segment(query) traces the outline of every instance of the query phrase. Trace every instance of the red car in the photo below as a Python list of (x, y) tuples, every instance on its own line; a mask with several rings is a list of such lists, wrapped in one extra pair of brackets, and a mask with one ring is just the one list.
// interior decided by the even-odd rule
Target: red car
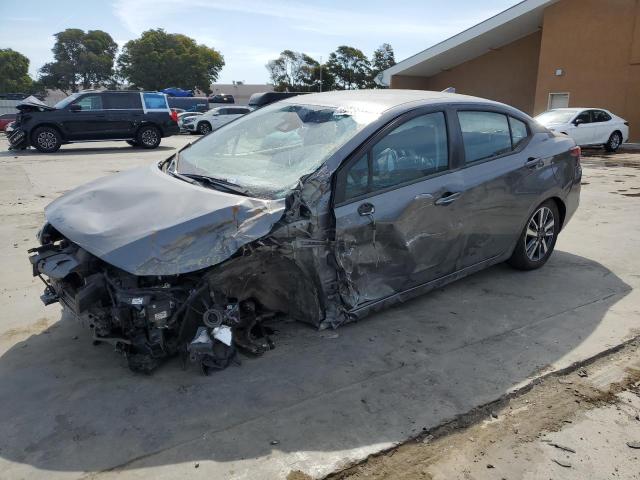
[(14, 122), (16, 118), (16, 114), (14, 113), (6, 113), (8, 114), (4, 114), (0, 115), (0, 131), (4, 131), (5, 129), (8, 124)]

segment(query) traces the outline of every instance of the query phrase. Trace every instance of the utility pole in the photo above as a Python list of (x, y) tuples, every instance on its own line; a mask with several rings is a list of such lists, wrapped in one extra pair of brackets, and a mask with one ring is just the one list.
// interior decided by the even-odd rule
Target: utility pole
[(323, 69), (322, 56), (320, 56), (320, 80), (319, 91), (322, 92), (322, 71)]

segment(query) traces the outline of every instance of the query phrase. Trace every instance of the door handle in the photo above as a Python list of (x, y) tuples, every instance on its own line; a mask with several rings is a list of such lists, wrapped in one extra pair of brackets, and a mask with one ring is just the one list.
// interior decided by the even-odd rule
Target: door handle
[(540, 158), (534, 157), (529, 157), (525, 163), (525, 166), (532, 169), (536, 168), (540, 168), (545, 165), (544, 164), (544, 160)]
[(463, 194), (460, 192), (446, 192), (442, 197), (435, 201), (436, 206), (437, 205), (447, 205), (452, 203), (458, 199)]
[(367, 202), (362, 204), (358, 207), (357, 211), (360, 216), (369, 216), (374, 214), (375, 212), (375, 208), (373, 204)]

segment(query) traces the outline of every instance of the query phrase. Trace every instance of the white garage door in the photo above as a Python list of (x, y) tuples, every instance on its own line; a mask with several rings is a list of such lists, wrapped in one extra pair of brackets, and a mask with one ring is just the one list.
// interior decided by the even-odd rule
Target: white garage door
[(569, 93), (549, 93), (549, 102), (548, 109), (565, 108), (569, 107)]

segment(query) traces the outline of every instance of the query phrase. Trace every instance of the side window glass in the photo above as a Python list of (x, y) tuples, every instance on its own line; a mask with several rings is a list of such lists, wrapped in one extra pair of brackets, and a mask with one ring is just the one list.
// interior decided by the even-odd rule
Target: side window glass
[(583, 124), (584, 123), (591, 123), (591, 116), (590, 111), (587, 111), (583, 112), (576, 117), (576, 120), (581, 120)]
[(511, 151), (512, 147), (509, 126), (506, 115), (492, 112), (472, 111), (460, 111), (458, 116), (462, 132), (465, 154), (465, 163), (471, 163), (503, 154)]
[(389, 133), (374, 146), (371, 151), (371, 161), (372, 175), (370, 189), (374, 191), (421, 178), (448, 169), (448, 153), (447, 136), (444, 113), (438, 112), (417, 117), (406, 122)]
[(166, 100), (164, 94), (156, 93), (143, 93), (144, 104), (146, 109), (151, 110), (167, 110), (167, 105)]
[(596, 122), (605, 122), (611, 120), (611, 118), (606, 112), (599, 110), (594, 110), (593, 113), (593, 121)]
[(79, 105), (82, 111), (103, 110), (102, 99), (102, 95), (87, 95), (76, 101), (72, 103), (75, 105)]
[(138, 93), (126, 93), (110, 93), (104, 94), (105, 101), (106, 103), (105, 107), (109, 109), (137, 109), (141, 108), (140, 97)]
[(512, 143), (513, 149), (516, 149), (521, 143), (527, 139), (528, 135), (527, 127), (525, 123), (512, 117), (509, 117), (509, 121), (511, 129)]
[(365, 193), (368, 191), (368, 180), (369, 174), (368, 159), (368, 155), (365, 154), (350, 167), (347, 173), (345, 181), (346, 182), (345, 189), (345, 198), (347, 199), (356, 197)]

